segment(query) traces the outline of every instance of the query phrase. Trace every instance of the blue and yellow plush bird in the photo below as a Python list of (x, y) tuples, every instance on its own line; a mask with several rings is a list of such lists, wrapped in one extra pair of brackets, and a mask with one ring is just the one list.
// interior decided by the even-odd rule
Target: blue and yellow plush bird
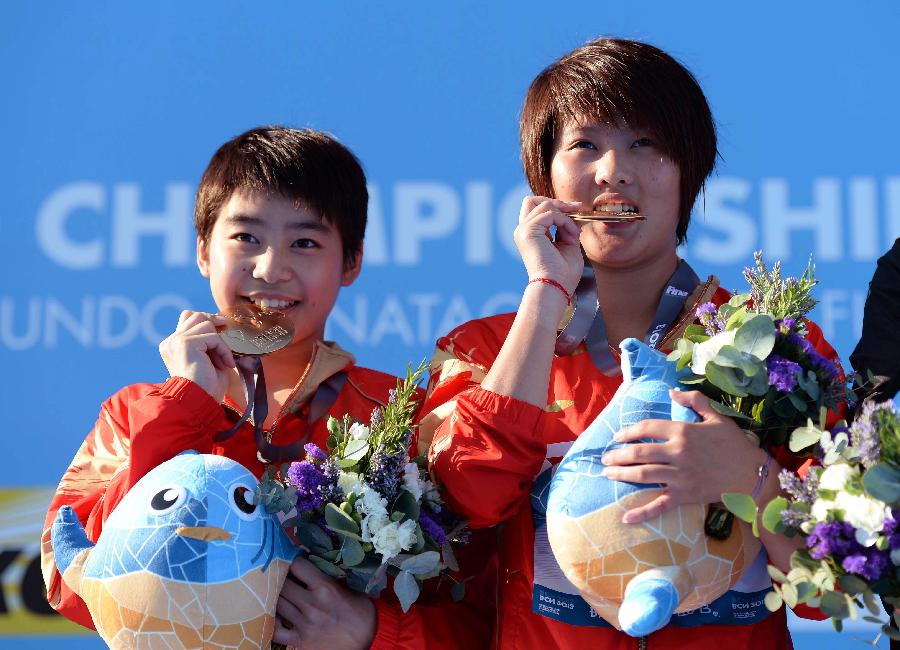
[(225, 457), (186, 452), (158, 466), (137, 482), (109, 516), (97, 544), (91, 543), (71, 507), (60, 508), (51, 532), (57, 564), (64, 581), (87, 603), (97, 630), (111, 648), (268, 648), (274, 629), (274, 608), (284, 580), (297, 551), (276, 519), (253, 501), (258, 480), (241, 465)]
[[(727, 540), (712, 539), (704, 534), (705, 505), (685, 505), (640, 524), (624, 524), (620, 521), (625, 511), (645, 504), (656, 498), (664, 486), (618, 482), (603, 477), (602, 455), (619, 446), (612, 438), (621, 429), (649, 418), (691, 422), (699, 420), (696, 413), (671, 401), (669, 388), (682, 389), (674, 365), (662, 354), (633, 338), (621, 342), (623, 382), (610, 403), (579, 437), (558, 466), (549, 488), (546, 510), (547, 533), (555, 558), (564, 575), (597, 614), (614, 626), (633, 636), (645, 636), (669, 623), (673, 613), (693, 613), (677, 623), (684, 625), (722, 623), (719, 609), (731, 611), (739, 596), (729, 599), (719, 608), (705, 607), (732, 589), (755, 598), (759, 590), (769, 587), (761, 545), (744, 522), (737, 522)], [(752, 564), (754, 571), (738, 584)]]

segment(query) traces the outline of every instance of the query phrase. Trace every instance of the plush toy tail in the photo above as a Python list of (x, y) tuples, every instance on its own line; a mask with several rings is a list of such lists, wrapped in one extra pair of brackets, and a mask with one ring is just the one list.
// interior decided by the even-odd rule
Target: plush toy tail
[(94, 545), (88, 538), (83, 527), (73, 509), (69, 506), (62, 506), (58, 511), (51, 530), (51, 542), (57, 567), (60, 573), (63, 575), (78, 555), (87, 549), (91, 549)]
[(619, 623), (625, 633), (633, 637), (641, 637), (646, 636), (667, 625), (681, 600), (680, 593), (687, 593), (687, 584), (690, 578), (686, 570), (681, 566), (657, 567), (641, 573), (631, 580), (626, 587), (622, 604), (618, 615)]

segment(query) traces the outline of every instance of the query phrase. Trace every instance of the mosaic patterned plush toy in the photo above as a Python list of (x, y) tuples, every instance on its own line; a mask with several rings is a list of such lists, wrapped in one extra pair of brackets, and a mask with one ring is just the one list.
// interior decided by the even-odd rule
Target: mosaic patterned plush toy
[(225, 457), (185, 452), (155, 468), (135, 484), (108, 518), (96, 546), (90, 542), (71, 507), (60, 508), (53, 526), (52, 538), (57, 564), (64, 581), (87, 603), (98, 632), (111, 648), (268, 648), (274, 629), (274, 607), (290, 564), (297, 552), (274, 515), (251, 503), (257, 479), (241, 465)]
[(632, 636), (645, 636), (667, 624), (673, 613), (693, 610), (714, 601), (731, 587), (757, 556), (761, 546), (746, 524), (734, 524), (731, 535), (724, 542), (707, 537), (704, 532), (706, 505), (686, 505), (641, 524), (621, 524), (623, 512), (652, 501), (662, 490), (659, 485), (640, 485), (609, 480), (602, 476), (601, 455), (621, 445), (611, 439), (621, 429), (645, 419), (662, 419), (691, 422), (699, 420), (695, 412), (672, 402), (667, 390), (680, 387), (673, 362), (636, 339), (627, 339), (621, 343), (623, 382), (612, 401), (578, 438), (558, 467), (550, 487), (546, 516), (550, 543), (561, 570), (599, 616)]

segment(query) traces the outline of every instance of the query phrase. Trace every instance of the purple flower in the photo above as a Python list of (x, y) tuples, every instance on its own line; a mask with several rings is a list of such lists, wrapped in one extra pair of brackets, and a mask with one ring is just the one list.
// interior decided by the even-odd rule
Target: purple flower
[(878, 412), (882, 410), (892, 410), (892, 405), (890, 401), (879, 404), (871, 402), (865, 402), (860, 413), (850, 427), (850, 436), (852, 444), (859, 449), (860, 459), (863, 465), (868, 468), (880, 461), (881, 449), (881, 442), (877, 417)]
[(336, 505), (340, 505), (344, 498), (343, 493), (338, 484), (338, 480), (340, 473), (340, 469), (333, 458), (328, 458), (322, 463), (320, 467), (323, 479), (319, 489), (323, 504), (332, 503)]
[(699, 306), (696, 310), (696, 316), (698, 319), (702, 319), (705, 317), (715, 317), (718, 312), (717, 308), (715, 304), (711, 302), (707, 302)]
[(303, 512), (314, 510), (322, 505), (322, 496), (319, 490), (325, 480), (320, 468), (314, 463), (308, 460), (292, 463), (289, 469), (287, 478), (289, 483), (296, 488), (297, 510)]
[(383, 443), (379, 444), (371, 456), (369, 466), (365, 476), (366, 482), (390, 503), (398, 496), (404, 467), (408, 459), (405, 449), (408, 448), (408, 438), (401, 453), (389, 454)]
[(780, 332), (785, 335), (789, 334), (796, 326), (796, 319), (788, 317), (786, 317), (781, 320), (776, 322), (776, 325)]
[(315, 462), (321, 462), (327, 459), (327, 454), (314, 443), (308, 443), (303, 446), (307, 456), (307, 460)]
[(805, 503), (811, 506), (817, 498), (817, 490), (821, 468), (814, 467), (809, 470), (804, 479), (801, 479), (793, 472), (784, 468), (779, 474), (779, 481), (782, 489), (786, 491), (793, 500)]
[(812, 344), (805, 338), (795, 333), (791, 333), (788, 338), (789, 343), (799, 348), (809, 359), (810, 364), (814, 368), (821, 370), (831, 381), (836, 380), (840, 375), (839, 369), (833, 362), (818, 353)]
[(447, 541), (446, 535), (441, 526), (433, 519), (428, 514), (425, 510), (420, 510), (419, 523), (423, 531), (424, 532), (431, 537), (438, 546), (443, 546)]
[(867, 580), (875, 580), (881, 577), (885, 570), (889, 565), (887, 553), (879, 551), (874, 547), (870, 547), (861, 552), (855, 553), (846, 557), (841, 563), (842, 568), (848, 572), (857, 574)]
[(867, 559), (865, 555), (861, 554), (854, 554), (846, 557), (841, 564), (841, 565), (847, 572), (861, 574), (865, 567)]
[(810, 551), (810, 555), (813, 559), (820, 560), (828, 556), (844, 556), (861, 547), (855, 540), (855, 530), (849, 522), (834, 521), (826, 523), (818, 523), (805, 541)]
[(726, 324), (724, 320), (718, 317), (718, 310), (715, 304), (710, 301), (699, 306), (696, 310), (695, 314), (700, 323), (705, 329), (706, 333), (711, 337), (724, 330)]
[(800, 365), (772, 353), (766, 360), (768, 375), (768, 381), (769, 385), (774, 386), (779, 392), (790, 392), (797, 386), (797, 376), (801, 371)]
[(381, 408), (376, 407), (372, 412), (370, 419), (370, 429), (375, 430), (383, 421), (383, 412)]

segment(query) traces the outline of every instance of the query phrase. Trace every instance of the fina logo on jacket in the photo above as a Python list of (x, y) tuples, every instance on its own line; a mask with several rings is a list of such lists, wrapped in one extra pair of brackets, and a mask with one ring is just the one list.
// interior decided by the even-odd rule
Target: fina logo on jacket
[(679, 289), (673, 286), (669, 285), (665, 290), (665, 294), (678, 297), (688, 297), (688, 292)]

